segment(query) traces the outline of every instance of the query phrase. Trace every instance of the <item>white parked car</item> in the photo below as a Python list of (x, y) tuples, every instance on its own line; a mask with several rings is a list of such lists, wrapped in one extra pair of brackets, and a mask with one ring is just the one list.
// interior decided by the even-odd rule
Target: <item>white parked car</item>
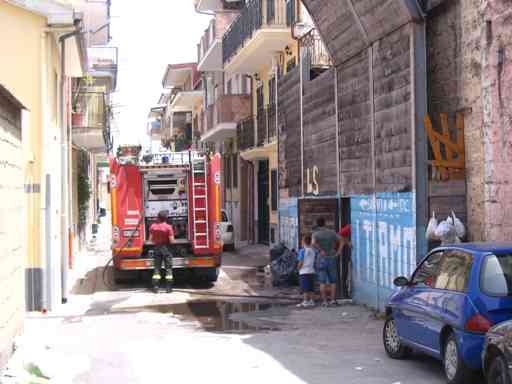
[(222, 217), (222, 221), (220, 224), (221, 234), (225, 252), (226, 251), (235, 251), (234, 233), (234, 229), (231, 221), (228, 214), (226, 210), (222, 210), (221, 213)]

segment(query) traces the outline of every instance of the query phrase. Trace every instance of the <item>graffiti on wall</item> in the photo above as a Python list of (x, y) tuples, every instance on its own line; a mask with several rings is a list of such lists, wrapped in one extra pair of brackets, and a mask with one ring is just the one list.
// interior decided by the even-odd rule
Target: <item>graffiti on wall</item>
[(298, 198), (291, 198), (289, 199), (281, 199), (279, 209), (279, 225), (280, 241), (286, 245), (290, 249), (298, 249), (299, 244), (298, 237), (299, 230), (298, 219)]
[(410, 276), (416, 265), (416, 228), (415, 201), (413, 193), (379, 193), (371, 196), (356, 196), (351, 199), (351, 216), (353, 244), (352, 256), (353, 260), (353, 270), (354, 298), (358, 301), (381, 310), (394, 289), (393, 281), (396, 276)]

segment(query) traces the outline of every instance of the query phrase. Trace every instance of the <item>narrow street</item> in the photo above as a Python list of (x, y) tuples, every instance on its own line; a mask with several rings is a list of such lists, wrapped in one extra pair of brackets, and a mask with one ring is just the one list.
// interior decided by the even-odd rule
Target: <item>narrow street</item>
[[(359, 306), (349, 305), (332, 308), (296, 309), (292, 298), (299, 294), (295, 288), (272, 288), (261, 267), (268, 263), (266, 247), (257, 246), (245, 249), (240, 253), (225, 253), (222, 273), (217, 284), (211, 287), (198, 285), (180, 284), (173, 293), (152, 293), (140, 282), (114, 290), (105, 285), (102, 276), (103, 267), (109, 257), (108, 238), (104, 233), (88, 250), (82, 279), (78, 279), (67, 304), (58, 313), (29, 315), (26, 320), (25, 335), (20, 354), (29, 360), (33, 357), (34, 362), (44, 373), (53, 376), (52, 382), (84, 383), (145, 383), (176, 380), (197, 383), (206, 381), (229, 383), (248, 382), (315, 383), (338, 382), (340, 378), (349, 383), (415, 384), (444, 382), (440, 363), (418, 354), (407, 361), (389, 360), (385, 354), (381, 341), (382, 322), (373, 313)], [(224, 294), (248, 296), (244, 298), (218, 297)], [(275, 296), (275, 300), (253, 298), (249, 296)], [(108, 285), (110, 278), (107, 273), (105, 279)]]
[(0, 53), (0, 384), (193, 383), (512, 384), (512, 86), (512, 0), (153, 0), (144, 2), (115, 0), (0, 0)]

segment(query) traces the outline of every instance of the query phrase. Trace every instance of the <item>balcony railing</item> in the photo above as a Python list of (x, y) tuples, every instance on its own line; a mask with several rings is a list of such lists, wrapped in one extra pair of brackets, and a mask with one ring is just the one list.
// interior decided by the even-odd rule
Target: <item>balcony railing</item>
[(332, 61), (330, 57), (329, 53), (318, 32), (316, 29), (313, 29), (303, 37), (300, 42), (301, 49), (303, 53), (306, 67), (313, 68), (327, 68), (332, 66)]
[(106, 129), (108, 120), (108, 109), (106, 101), (106, 95), (102, 92), (81, 92), (73, 96), (74, 97), (73, 101), (74, 105), (72, 116), (72, 123), (73, 129), (80, 129), (101, 130)]
[(276, 137), (277, 133), (276, 109), (275, 104), (270, 104), (267, 108), (267, 118), (268, 124), (267, 122), (268, 128), (267, 141), (270, 142)]
[(209, 130), (215, 128), (218, 124), (227, 123), (237, 123), (251, 114), (251, 95), (223, 95), (218, 98), (216, 102), (207, 109), (207, 129)]
[(286, 18), (287, 26), (291, 26), (295, 23), (296, 19), (296, 8), (295, 1), (297, 0), (287, 0), (286, 9)]
[(250, 40), (255, 32), (264, 27), (286, 26), (287, 20), (286, 0), (248, 0), (242, 9), (240, 14), (231, 25), (227, 32), (223, 35), (223, 62), (226, 63), (243, 47), (246, 41)]
[(237, 128), (237, 132), (238, 142), (240, 150), (246, 150), (254, 147), (255, 143), (254, 124), (254, 118), (255, 117), (251, 116), (247, 118), (242, 120), (238, 124)]
[(257, 145), (260, 146), (273, 142), (271, 141), (276, 137), (277, 131), (276, 113), (275, 104), (271, 104), (259, 110), (257, 116)]
[(200, 43), (198, 47), (198, 62), (202, 62), (201, 61), (217, 38), (216, 22), (214, 18), (210, 23), (208, 28), (205, 32), (201, 39)]
[(89, 66), (96, 70), (101, 70), (117, 68), (118, 62), (118, 47), (92, 47), (88, 49)]

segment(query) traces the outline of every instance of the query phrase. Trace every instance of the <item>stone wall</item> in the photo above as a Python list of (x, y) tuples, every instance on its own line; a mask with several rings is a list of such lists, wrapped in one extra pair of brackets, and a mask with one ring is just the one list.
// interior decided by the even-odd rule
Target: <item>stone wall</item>
[(21, 137), (21, 110), (4, 96), (0, 86), (0, 219), (0, 340), (0, 368), (5, 364), (12, 351), (13, 339), (20, 331), (23, 325), (24, 307), (24, 263), (25, 259), (22, 250), (23, 204), (24, 194), (23, 185)]
[[(429, 12), (426, 23), (427, 33), (428, 90), (428, 111), (435, 131), (442, 133), (441, 114), (448, 114), (449, 128), (452, 141), (456, 141), (456, 114), (460, 113), (465, 115), (470, 114), (465, 109), (463, 100), (464, 82), (462, 76), (464, 70), (463, 65), (462, 4), (461, 0), (444, 1)], [(443, 219), (450, 215), (452, 211), (466, 224), (468, 223), (466, 204), (467, 197), (465, 179), (465, 170), (450, 170), (448, 179), (440, 180), (431, 173), (429, 183), (429, 212), (435, 212), (438, 218)], [(429, 159), (433, 158), (432, 152)]]
[(465, 133), (466, 167), (467, 207), (469, 238), (476, 241), (484, 240), (485, 215), (484, 208), (484, 169), (483, 132), (482, 127), (483, 111), (481, 97), (482, 53), (482, 21), (480, 13), (480, 0), (463, 0), (461, 4), (462, 41), (463, 63), (462, 79), (463, 97), (463, 102), (465, 110)]
[(279, 171), (279, 185), (280, 193), (286, 197), (290, 196), (297, 197), (301, 196), (301, 152), (300, 115), (301, 111), (300, 100), (300, 72), (298, 67), (289, 72), (278, 80), (278, 97), (279, 121), (279, 149), (278, 153), (279, 157), (278, 167)]
[(482, 123), (484, 151), (484, 190), (485, 224), (484, 236), (486, 240), (508, 240), (512, 231), (512, 175), (511, 171), (512, 163), (512, 59), (512, 9), (510, 0), (489, 0), (481, 2), (482, 16), (481, 29), (483, 38), (482, 45), (482, 89), (483, 119)]

